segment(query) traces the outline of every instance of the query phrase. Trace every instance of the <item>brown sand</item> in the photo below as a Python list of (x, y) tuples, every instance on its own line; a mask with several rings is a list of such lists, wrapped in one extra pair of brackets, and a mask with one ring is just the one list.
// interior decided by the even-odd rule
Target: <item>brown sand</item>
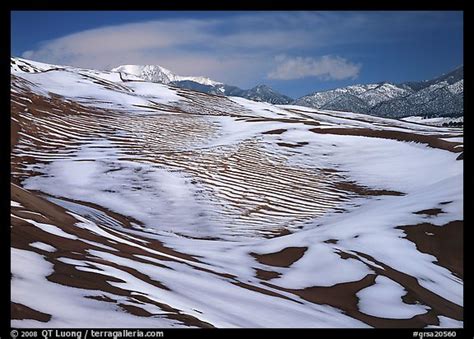
[(441, 213), (445, 213), (440, 209), (438, 208), (434, 208), (432, 209), (428, 209), (415, 212), (414, 213), (414, 214), (418, 214), (425, 215), (435, 216)]
[(418, 250), (424, 253), (430, 254), (436, 257), (439, 265), (448, 269), (462, 279), (463, 275), (463, 221), (452, 221), (445, 225), (441, 226), (436, 226), (429, 223), (424, 223), (412, 226), (403, 226), (398, 228), (403, 230), (406, 234), (406, 238), (416, 244)]
[(20, 320), (25, 319), (31, 319), (46, 323), (47, 322), (51, 320), (51, 315), (40, 312), (32, 309), (24, 305), (17, 303), (11, 302), (11, 320), (16, 319)]
[(299, 260), (304, 254), (308, 248), (306, 247), (289, 247), (274, 253), (264, 254), (260, 254), (252, 253), (250, 254), (258, 260), (261, 263), (266, 265), (282, 267), (289, 267), (293, 263)]
[(287, 131), (287, 129), (274, 129), (276, 130), (271, 130), (264, 132), (261, 133), (263, 134), (281, 134)]
[(443, 140), (436, 136), (411, 133), (398, 131), (386, 130), (376, 130), (364, 128), (336, 128), (315, 128), (311, 129), (312, 132), (320, 134), (334, 134), (339, 135), (362, 136), (366, 137), (390, 139), (399, 141), (423, 143), (427, 144), (431, 147), (445, 150), (456, 153), (461, 152), (460, 148), (456, 148), (457, 145), (461, 145), (463, 143), (456, 143)]

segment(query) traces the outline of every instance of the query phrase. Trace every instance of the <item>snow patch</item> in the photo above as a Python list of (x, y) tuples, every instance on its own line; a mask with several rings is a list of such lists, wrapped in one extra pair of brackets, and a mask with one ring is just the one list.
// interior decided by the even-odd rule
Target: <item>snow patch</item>
[(402, 301), (402, 298), (406, 293), (405, 289), (400, 285), (387, 277), (379, 276), (376, 279), (375, 284), (363, 289), (356, 294), (359, 299), (358, 307), (361, 312), (375, 317), (394, 319), (409, 319), (417, 315), (426, 313), (429, 309), (428, 307), (421, 305), (415, 305), (407, 304)]
[(35, 243), (31, 243), (30, 246), (36, 248), (43, 250), (47, 252), (55, 252), (56, 250), (56, 248), (48, 244), (41, 242), (33, 242)]

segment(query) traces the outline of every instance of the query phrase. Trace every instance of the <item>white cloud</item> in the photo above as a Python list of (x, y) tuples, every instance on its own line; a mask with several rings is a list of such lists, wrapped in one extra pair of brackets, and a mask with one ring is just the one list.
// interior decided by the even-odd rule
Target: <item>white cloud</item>
[(355, 79), (358, 75), (361, 68), (361, 64), (355, 64), (341, 57), (326, 55), (319, 58), (303, 57), (289, 57), (281, 55), (274, 58), (277, 64), (275, 68), (268, 73), (268, 78), (273, 79), (287, 80), (304, 78), (307, 77), (317, 77), (324, 80), (332, 80)]
[(150, 52), (167, 50), (191, 43), (198, 45), (210, 37), (203, 32), (210, 23), (194, 20), (180, 20), (175, 22), (163, 21), (155, 21), (111, 26), (83, 31), (42, 43), (39, 48), (25, 52), (22, 56), (56, 63), (67, 62), (75, 66), (89, 66), (93, 64), (97, 67), (104, 67), (103, 60), (104, 56), (114, 59), (122, 59), (129, 56), (136, 58), (143, 56), (145, 60)]

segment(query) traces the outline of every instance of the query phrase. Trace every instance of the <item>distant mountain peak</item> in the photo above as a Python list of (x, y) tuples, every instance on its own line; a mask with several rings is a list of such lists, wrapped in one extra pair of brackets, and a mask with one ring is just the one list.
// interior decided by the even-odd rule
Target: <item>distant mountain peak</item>
[(215, 81), (203, 76), (185, 76), (177, 75), (168, 69), (163, 67), (159, 65), (122, 65), (112, 69), (111, 71), (116, 72), (122, 72), (136, 76), (148, 81), (153, 82), (157, 82), (167, 84), (174, 82), (181, 81), (191, 81), (205, 85), (212, 86), (221, 85), (222, 83)]
[(276, 91), (270, 87), (264, 84), (260, 84), (250, 89), (245, 91), (245, 96), (244, 97), (256, 101), (261, 101), (268, 102), (274, 104), (288, 104), (294, 101), (293, 99)]

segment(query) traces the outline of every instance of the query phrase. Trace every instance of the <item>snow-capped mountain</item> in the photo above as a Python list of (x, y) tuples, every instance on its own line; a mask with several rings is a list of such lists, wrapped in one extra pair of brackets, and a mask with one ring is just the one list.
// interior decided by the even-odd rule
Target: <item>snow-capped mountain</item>
[(430, 117), (443, 116), (463, 116), (463, 65), (449, 73), (428, 81), (414, 82), (407, 82), (399, 84), (394, 84), (386, 82), (377, 84), (355, 85), (322, 92), (317, 92), (297, 99), (293, 104), (316, 108), (355, 112), (386, 117), (393, 117), (424, 116)]
[(463, 70), (462, 66), (451, 72), (431, 80), (416, 82), (406, 82), (399, 84), (385, 82), (374, 84), (359, 84), (322, 92), (316, 92), (310, 95), (304, 96), (296, 100), (277, 92), (265, 85), (259, 85), (247, 90), (212, 80), (206, 77), (180, 76), (165, 68), (158, 65), (122, 65), (111, 70), (126, 75), (131, 75), (147, 81), (168, 84), (210, 94), (241, 97), (255, 101), (266, 102), (274, 104), (292, 104), (331, 110), (356, 112), (378, 116), (399, 118), (413, 116), (435, 117), (442, 116), (463, 116)]
[(368, 109), (382, 102), (410, 94), (411, 90), (400, 88), (395, 85), (388, 83), (378, 84), (355, 85), (322, 92), (317, 92), (307, 96), (297, 99), (294, 104), (317, 108), (322, 108), (336, 110), (344, 110), (367, 113)]
[(255, 101), (266, 102), (274, 104), (288, 104), (294, 101), (289, 97), (279, 93), (275, 91), (270, 87), (266, 85), (260, 84), (251, 89), (243, 91), (239, 96)]
[(156, 82), (165, 84), (169, 84), (174, 82), (185, 81), (192, 81), (201, 84), (209, 86), (213, 86), (222, 85), (222, 83), (212, 80), (206, 77), (200, 76), (183, 76), (177, 75), (165, 68), (161, 66), (157, 65), (122, 65), (110, 70), (116, 72), (123, 72), (129, 74), (134, 75), (145, 80), (152, 82)]
[(246, 98), (251, 100), (271, 103), (276, 104), (287, 104), (292, 103), (293, 99), (277, 92), (271, 88), (265, 85), (259, 85), (247, 90), (242, 89), (238, 87), (221, 83), (210, 79), (206, 77), (183, 76), (177, 75), (165, 68), (158, 65), (123, 65), (112, 69), (111, 71), (133, 75), (147, 81), (173, 85), (179, 87), (216, 95), (236, 96)]

